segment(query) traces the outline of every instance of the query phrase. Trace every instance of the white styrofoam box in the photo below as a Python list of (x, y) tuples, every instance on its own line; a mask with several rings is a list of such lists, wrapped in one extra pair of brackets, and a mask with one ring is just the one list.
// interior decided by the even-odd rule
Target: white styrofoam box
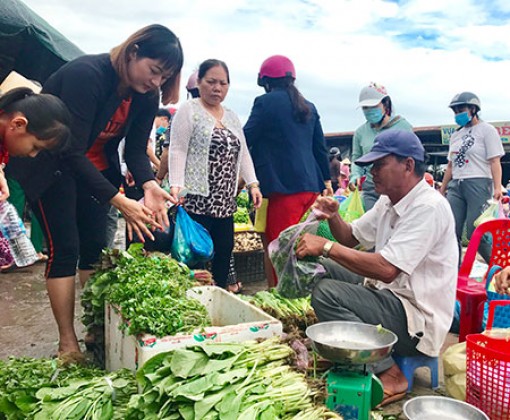
[(282, 336), (282, 323), (256, 307), (234, 295), (218, 287), (212, 286), (202, 286), (188, 290), (187, 295), (200, 301), (205, 306), (214, 326), (197, 329), (194, 333), (186, 334), (179, 334), (160, 338), (147, 334), (135, 336), (125, 334), (119, 327), (126, 322), (112, 305), (106, 304), (105, 319), (105, 359), (106, 369), (111, 371), (123, 368), (128, 368), (134, 371), (143, 365), (149, 359), (159, 353), (190, 345), (208, 342), (240, 342), (260, 338), (267, 338), (277, 335)]

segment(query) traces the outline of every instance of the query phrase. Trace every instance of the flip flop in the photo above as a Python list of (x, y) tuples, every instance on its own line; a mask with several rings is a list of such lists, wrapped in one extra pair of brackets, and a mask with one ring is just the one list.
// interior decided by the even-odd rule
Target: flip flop
[(385, 390), (384, 391), (384, 397), (382, 401), (377, 407), (378, 408), (385, 406), (391, 403), (399, 401), (405, 398), (406, 394), (406, 391), (399, 393), (393, 393), (389, 391)]
[(38, 259), (35, 263), (45, 263), (49, 258), (48, 256), (42, 253), (37, 253)]
[[(227, 291), (228, 291), (235, 294), (239, 294), (243, 291), (242, 290), (243, 287), (241, 282), (237, 282), (235, 283), (229, 284), (227, 287)], [(234, 286), (231, 288), (229, 287)]]
[(87, 365), (87, 360), (84, 354), (80, 352), (75, 351), (71, 352), (67, 352), (59, 352), (57, 356), (59, 363), (64, 366), (75, 365), (83, 366)]

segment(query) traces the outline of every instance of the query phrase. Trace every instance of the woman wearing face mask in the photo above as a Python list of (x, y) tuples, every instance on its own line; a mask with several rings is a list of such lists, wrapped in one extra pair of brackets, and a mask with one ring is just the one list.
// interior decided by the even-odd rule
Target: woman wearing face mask
[[(45, 231), (50, 255), (46, 269), (47, 287), (51, 305), (59, 330), (59, 354), (68, 359), (79, 359), (81, 355), (74, 327), (75, 277), (77, 261), (82, 285), (86, 282), (106, 243), (107, 212), (112, 204), (122, 212), (130, 228), (130, 236), (133, 229), (140, 238), (143, 233), (152, 239), (152, 234), (145, 224), (160, 227), (168, 223), (166, 200), (173, 199), (156, 182), (146, 152), (147, 142), (161, 96), (163, 104), (177, 101), (183, 54), (179, 39), (165, 26), (151, 25), (137, 31), (121, 44), (106, 54), (82, 56), (66, 64), (51, 76), (43, 87), (43, 91), (58, 96), (67, 106), (72, 116), (72, 138), (68, 150), (57, 159), (47, 155), (34, 159), (33, 164), (19, 163), (25, 166), (19, 179), (29, 199), (39, 198), (32, 206)], [(121, 138), (125, 138), (124, 157), (137, 185), (143, 189), (145, 206), (120, 194), (119, 189), (122, 179), (117, 149)]]
[[(366, 122), (356, 129), (353, 137), (351, 162), (354, 162), (363, 155), (369, 152), (372, 147), (375, 138), (381, 131), (391, 129), (412, 131), (412, 126), (403, 117), (394, 114), (392, 102), (384, 86), (375, 83), (371, 83), (362, 89), (359, 96), (359, 102), (358, 106), (362, 108)], [(362, 196), (366, 212), (371, 209), (379, 197), (375, 191), (372, 177), (370, 173), (370, 166), (366, 167), (361, 167), (353, 163), (351, 169), (350, 182), (349, 186), (351, 190), (362, 184)], [(363, 176), (365, 178), (362, 183)]]
[[(451, 135), (449, 148), (448, 163), (440, 191), (444, 196), (447, 192), (447, 198), (452, 208), (456, 224), (456, 233), (460, 248), (465, 223), (467, 232), (467, 238), (470, 239), (475, 228), (473, 224), (476, 218), (483, 212), (484, 206), (491, 197), (499, 201), (502, 195), (502, 188), (501, 184), (502, 172), (500, 158), (504, 155), (504, 151), (500, 136), (494, 127), (480, 119), (478, 114), (481, 108), (480, 99), (472, 92), (463, 92), (454, 96), (449, 105), (455, 115), (455, 121), (460, 127)], [(480, 243), (479, 253), (488, 263), (491, 253), (491, 243), (485, 236)]]

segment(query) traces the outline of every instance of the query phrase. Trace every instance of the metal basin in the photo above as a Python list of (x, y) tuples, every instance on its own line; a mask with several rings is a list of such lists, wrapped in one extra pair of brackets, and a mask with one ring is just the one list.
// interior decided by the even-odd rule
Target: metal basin
[(479, 409), (467, 403), (450, 398), (437, 396), (421, 396), (408, 400), (403, 406), (403, 411), (406, 417), (411, 420), (435, 420), (439, 419), (444, 420), (489, 420), (489, 417)]
[(363, 364), (376, 362), (388, 356), (398, 339), (394, 333), (380, 326), (376, 326), (362, 323), (341, 321), (332, 321), (319, 323), (311, 326), (306, 329), (306, 335), (311, 339), (314, 350), (327, 360), (342, 364)]

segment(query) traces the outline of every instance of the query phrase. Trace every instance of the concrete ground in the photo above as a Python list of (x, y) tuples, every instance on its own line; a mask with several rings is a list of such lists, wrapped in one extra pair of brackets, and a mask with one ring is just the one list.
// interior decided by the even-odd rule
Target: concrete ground
[[(10, 356), (50, 357), (56, 354), (58, 343), (57, 329), (51, 311), (45, 287), (44, 270), (44, 264), (37, 264), (28, 268), (18, 269), (6, 274), (0, 274), (0, 359), (6, 359)], [(402, 413), (402, 406), (404, 401), (418, 395), (444, 395), (444, 387), (442, 366), (440, 362), (440, 388), (434, 391), (430, 389), (430, 374), (426, 368), (420, 368), (416, 371), (413, 390), (404, 400), (387, 406), (383, 409), (384, 414), (393, 414), (400, 418), (405, 418)], [(80, 288), (77, 280), (76, 307), (76, 316), (75, 323), (79, 338), (83, 340), (83, 327), (80, 321), (81, 307), (79, 301)], [(266, 284), (264, 280), (244, 284), (244, 293), (250, 294), (266, 288)], [(456, 335), (449, 334), (445, 343), (444, 349), (458, 341)], [(116, 243), (121, 246), (122, 238), (117, 237)]]

